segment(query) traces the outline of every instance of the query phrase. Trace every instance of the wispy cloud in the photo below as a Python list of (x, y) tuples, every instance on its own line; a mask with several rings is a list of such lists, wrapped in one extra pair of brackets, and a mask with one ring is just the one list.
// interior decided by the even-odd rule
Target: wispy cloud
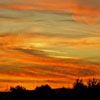
[[(2, 43), (0, 53), (1, 58), (0, 62), (0, 66), (3, 67), (3, 70), (0, 70), (2, 74), (3, 73), (8, 75), (12, 75), (12, 74), (17, 77), (18, 76), (23, 78), (27, 76), (36, 78), (40, 77), (44, 78), (43, 77), (48, 79), (49, 76), (52, 76), (49, 78), (53, 78), (53, 76), (60, 78), (67, 77), (77, 78), (78, 76), (81, 77), (92, 77), (98, 75), (99, 77), (99, 70), (100, 70), (98, 66), (100, 65), (96, 64), (90, 63), (80, 59), (80, 57), (75, 59), (75, 58), (72, 57), (71, 59), (67, 58), (67, 59), (56, 58), (48, 55), (48, 50), (46, 53), (45, 49), (52, 47), (53, 45), (57, 45), (58, 42), (58, 45), (66, 45), (74, 46), (78, 47), (79, 45), (81, 46), (83, 45), (88, 46), (90, 45), (94, 46), (94, 44), (92, 45), (92, 42), (94, 42), (94, 38), (89, 45), (87, 42), (85, 45), (84, 40), (85, 39), (81, 40), (77, 40), (77, 42), (76, 41), (72, 39), (71, 41), (69, 38), (69, 40), (62, 38), (59, 39), (55, 37), (56, 38), (54, 38), (39, 36), (38, 37), (33, 35), (33, 37), (26, 34), (25, 36), (25, 33), (23, 37), (23, 35), (15, 36), (17, 35), (9, 35), (1, 37), (0, 38), (1, 38), (0, 42)], [(39, 45), (43, 43), (44, 42), (48, 43), (45, 45)], [(33, 45), (36, 43), (41, 43), (38, 45)], [(52, 52), (50, 52), (50, 55), (52, 55)], [(48, 42), (46, 42), (46, 40), (47, 38)], [(45, 38), (45, 41), (42, 40), (44, 40)], [(98, 74), (97, 72), (98, 69)], [(80, 42), (82, 41), (82, 43)], [(74, 43), (75, 41), (76, 43)], [(4, 41), (5, 40), (7, 41)]]
[(49, 84), (54, 87), (68, 86), (70, 84), (77, 78), (81, 78), (85, 80), (95, 77), (100, 79), (100, 60), (99, 62), (100, 56), (100, 30), (99, 23), (100, 13), (99, 15), (100, 9), (100, 4), (99, 0), (88, 0), (86, 1), (80, 0), (27, 0), (1, 0), (0, 3), (0, 82), (2, 85), (0, 89), (1, 90), (7, 89), (9, 86), (22, 85), (28, 88), (32, 88), (34, 83), (34, 87), (43, 84)]
[(22, 1), (24, 0), (18, 1), (20, 0), (16, 1), (17, 0), (13, 1), (12, 0), (12, 4), (10, 0), (7, 5), (6, 2), (7, 1), (2, 2), (0, 6), (1, 9), (5, 9), (20, 10), (47, 10), (58, 11), (69, 12), (73, 14), (75, 19), (79, 20), (77, 21), (82, 21), (88, 23), (94, 23), (98, 21), (100, 17), (100, 13), (99, 15), (100, 9), (100, 4), (99, 0), (89, 0), (85, 1), (81, 0), (64, 0), (60, 1), (56, 0), (55, 1), (51, 0), (38, 0), (40, 1), (35, 0), (34, 2), (34, 0), (28, 1), (29, 0)]

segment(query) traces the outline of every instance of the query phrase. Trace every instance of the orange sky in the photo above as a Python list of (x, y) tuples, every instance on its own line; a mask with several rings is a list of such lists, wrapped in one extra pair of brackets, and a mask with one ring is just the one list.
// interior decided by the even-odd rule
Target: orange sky
[[(79, 49), (82, 48), (89, 46), (91, 47), (91, 44), (96, 47), (100, 46), (99, 43), (100, 45), (98, 38), (94, 39), (92, 38), (88, 39), (79, 39), (81, 40), (72, 39), (64, 40), (64, 38), (60, 38), (60, 40), (57, 40), (57, 38), (52, 38), (44, 36), (34, 36), (28, 35), (22, 34), (24, 35), (10, 35), (2, 37), (0, 37), (0, 45), (1, 43), (0, 56), (1, 57), (0, 64), (1, 69), (0, 72), (1, 72), (0, 79), (2, 84), (4, 81), (4, 86), (0, 89), (2, 90), (6, 90), (11, 86), (15, 86), (19, 84), (20, 86), (20, 84), (28, 88), (28, 89), (32, 89), (32, 88), (42, 84), (49, 84), (53, 87), (56, 88), (62, 86), (71, 86), (73, 82), (75, 79), (80, 78), (86, 80), (93, 77), (100, 78), (100, 70), (99, 66), (100, 64), (97, 64), (89, 62), (88, 63), (86, 59), (82, 59), (79, 57), (71, 57), (70, 59), (70, 56), (63, 56), (63, 58), (58, 57), (56, 53), (58, 51), (51, 51), (48, 49), (43, 49), (57, 43), (65, 43), (66, 45), (74, 47)], [(44, 45), (44, 38), (47, 39), (48, 43), (47, 41)], [(55, 52), (55, 56), (52, 55), (52, 52)], [(49, 55), (49, 51), (51, 52)], [(9, 78), (10, 76), (10, 80)], [(9, 82), (9, 86), (8, 84)]]
[(85, 1), (81, 0), (8, 0), (2, 0), (0, 3), (0, 85), (1, 83), (0, 90), (4, 91), (8, 90), (10, 86), (22, 85), (28, 89), (32, 89), (36, 87), (44, 84), (48, 84), (54, 88), (65, 86), (67, 87), (71, 87), (73, 82), (78, 78), (84, 79), (85, 81), (91, 78), (95, 78), (100, 79), (100, 13), (99, 15), (100, 9), (100, 0), (89, 0)]
[(85, 1), (81, 0), (64, 0), (60, 1), (56, 0), (55, 1), (51, 0), (38, 0), (40, 1), (36, 0), (35, 1), (33, 0), (29, 0), (31, 1), (27, 0), (23, 1), (24, 0), (18, 1), (20, 0), (16, 1), (16, 0), (14, 1), (10, 0), (7, 5), (7, 2), (5, 2), (6, 0), (4, 2), (0, 4), (0, 9), (5, 9), (20, 10), (45, 10), (49, 11), (48, 10), (56, 11), (60, 12), (59, 11), (72, 13), (74, 18), (79, 21), (82, 21), (86, 23), (94, 23), (98, 21), (99, 19), (100, 21), (100, 13), (99, 15), (100, 9), (100, 4), (99, 0), (89, 0)]

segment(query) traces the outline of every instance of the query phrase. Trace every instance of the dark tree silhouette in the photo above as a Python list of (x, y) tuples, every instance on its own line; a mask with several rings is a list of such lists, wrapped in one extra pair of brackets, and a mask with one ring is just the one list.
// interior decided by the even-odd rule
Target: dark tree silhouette
[(63, 99), (64, 96), (64, 99), (69, 100), (75, 100), (73, 99), (78, 100), (100, 100), (100, 81), (95, 79), (92, 79), (87, 82), (87, 84), (84, 84), (83, 80), (79, 79), (78, 78), (74, 84), (73, 83), (73, 87), (72, 89), (70, 88), (66, 88), (62, 87), (64, 88), (53, 89), (48, 85), (43, 85), (39, 87), (35, 87), (37, 88), (34, 90), (27, 90), (23, 87), (21, 86), (11, 87), (9, 91), (10, 92), (0, 92), (0, 100), (18, 100), (20, 99), (25, 100), (23, 99), (30, 100), (34, 100), (32, 99), (40, 97), (40, 99), (44, 99), (44, 97), (47, 99), (49, 99), (45, 97), (50, 97), (48, 98), (52, 97), (53, 100), (55, 96), (56, 97), (61, 97)]
[(100, 85), (100, 81), (93, 78), (94, 79), (89, 80), (88, 83), (88, 87), (91, 88), (96, 88), (97, 86), (97, 89)]
[(86, 84), (85, 86), (82, 79), (77, 79), (73, 86), (74, 89), (78, 90), (82, 90), (87, 88)]
[(54, 92), (52, 88), (48, 85), (43, 85), (40, 87), (36, 87), (35, 91), (37, 95), (46, 96), (54, 95), (53, 94)]
[(43, 85), (40, 87), (36, 87), (36, 89), (34, 90), (39, 91), (48, 91), (52, 90), (50, 86), (48, 85)]
[(25, 88), (21, 86), (15, 86), (17, 87), (12, 87), (10, 88), (10, 92), (19, 92), (17, 93), (21, 92), (26, 91), (26, 88)]

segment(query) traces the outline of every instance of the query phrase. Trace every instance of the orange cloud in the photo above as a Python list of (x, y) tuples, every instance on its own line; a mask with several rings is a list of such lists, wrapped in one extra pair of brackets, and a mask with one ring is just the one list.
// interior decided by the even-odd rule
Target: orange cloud
[[(99, 66), (100, 64), (96, 64), (90, 63), (80, 59), (81, 58), (75, 59), (74, 58), (68, 59), (64, 59), (49, 57), (48, 54), (49, 53), (45, 54), (45, 52), (37, 54), (33, 53), (29, 53), (32, 51), (39, 52), (38, 50), (40, 50), (41, 52), (42, 48), (43, 48), (49, 45), (61, 44), (72, 44), (76, 46), (81, 45), (87, 45), (90, 40), (90, 44), (94, 43), (94, 41), (98, 42), (100, 41), (96, 37), (95, 41), (94, 38), (90, 39), (90, 38), (85, 39), (81, 39), (77, 40), (72, 39), (66, 40), (68, 39), (62, 38), (58, 39), (57, 37), (55, 38), (40, 36), (29, 35), (23, 34), (25, 35), (11, 35), (1, 36), (0, 39), (1, 48), (0, 51), (0, 69), (1, 67), (0, 74), (1, 72), (0, 77), (1, 83), (4, 83), (6, 87), (6, 88), (10, 86), (14, 86), (17, 84), (22, 85), (30, 89), (32, 89), (34, 84), (34, 89), (35, 87), (35, 86), (43, 84), (48, 84), (52, 86), (53, 87), (70, 86), (76, 78), (81, 78), (85, 80), (86, 80), (93, 77), (100, 78), (100, 70)], [(42, 40), (45, 40), (46, 44), (44, 45), (39, 45), (45, 41)], [(36, 46), (37, 43), (41, 43), (37, 45)], [(0, 89), (3, 90), (3, 87)], [(6, 84), (10, 83), (9, 84), (9, 85)], [(36, 43), (35, 45), (33, 44)], [(75, 45), (74, 43), (75, 41)], [(8, 80), (9, 78), (9, 82)]]
[(52, 1), (47, 0), (49, 1), (43, 1), (45, 0), (41, 1), (41, 0), (37, 2), (38, 1), (29, 1), (25, 0), (27, 1), (22, 1), (22, 3), (16, 4), (18, 3), (6, 4), (0, 5), (0, 9), (6, 9), (21, 10), (48, 10), (46, 11), (50, 10), (60, 12), (58, 11), (62, 12), (60, 11), (65, 12), (72, 13), (73, 16), (75, 20), (80, 21), (87, 23), (96, 23), (99, 19), (100, 21), (100, 13), (99, 15), (100, 9), (100, 2), (97, 0), (96, 1), (94, 0), (90, 1), (92, 0), (82, 1), (84, 0), (75, 0), (59, 1), (55, 1), (55, 2), (51, 0)]
[(29, 5), (19, 5), (16, 4), (12, 5), (0, 5), (0, 9), (7, 9), (20, 10), (29, 10), (33, 9), (33, 6)]
[(100, 21), (100, 16), (99, 11), (100, 13), (100, 8), (84, 7), (79, 6), (81, 5), (77, 5), (73, 8), (75, 9), (70, 9), (70, 10), (75, 16), (74, 17), (77, 21), (81, 21), (87, 23), (96, 23), (99, 19)]

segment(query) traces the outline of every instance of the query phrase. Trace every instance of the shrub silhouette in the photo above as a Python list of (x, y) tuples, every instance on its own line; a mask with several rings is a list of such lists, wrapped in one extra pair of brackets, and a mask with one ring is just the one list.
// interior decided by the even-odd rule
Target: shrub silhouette
[(91, 79), (93, 80), (89, 80), (88, 83), (88, 87), (91, 88), (97, 88), (95, 87), (99, 88), (100, 86), (100, 81), (99, 81), (95, 79)]
[(48, 96), (53, 95), (54, 92), (52, 88), (48, 85), (43, 85), (40, 87), (36, 87), (36, 89), (34, 90), (37, 95)]
[(82, 79), (77, 79), (73, 86), (74, 89), (78, 90), (82, 90), (87, 88), (86, 84), (85, 86)]
[(71, 88), (66, 88), (62, 87), (64, 88), (53, 89), (48, 85), (43, 85), (39, 87), (35, 87), (37, 88), (34, 90), (27, 90), (23, 87), (21, 86), (11, 87), (9, 92), (0, 92), (0, 100), (17, 100), (22, 99), (31, 100), (35, 98), (36, 97), (41, 97), (42, 100), (44, 96), (45, 97), (63, 97), (67, 99), (68, 100), (75, 100), (73, 99), (80, 100), (100, 100), (100, 81), (95, 79), (92, 79), (87, 82), (87, 84), (84, 84), (83, 80), (79, 79), (77, 79), (73, 85), (73, 86), (72, 90)]
[(13, 87), (10, 88), (10, 92), (14, 92), (17, 93), (26, 91), (26, 89), (24, 87), (20, 86), (16, 86), (15, 88)]
[(36, 89), (34, 90), (39, 91), (51, 91), (52, 90), (50, 86), (48, 85), (43, 85), (40, 87), (36, 87)]

